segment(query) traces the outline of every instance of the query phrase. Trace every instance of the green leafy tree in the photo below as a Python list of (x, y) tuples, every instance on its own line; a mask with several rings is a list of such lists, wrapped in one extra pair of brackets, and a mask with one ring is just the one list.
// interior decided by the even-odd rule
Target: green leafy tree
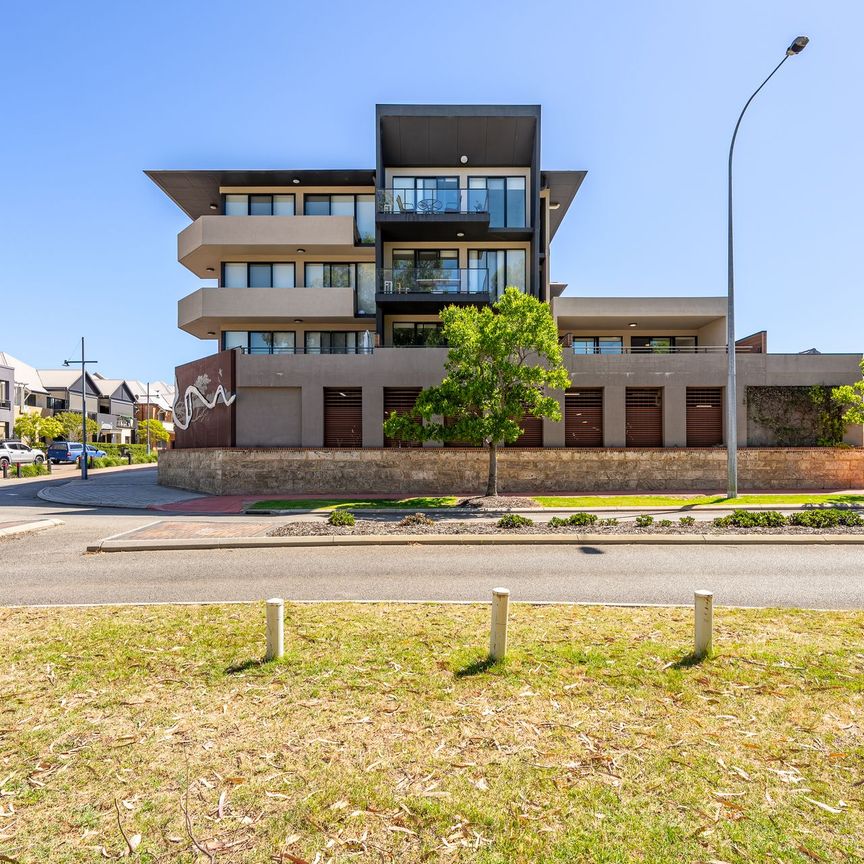
[(62, 434), (63, 426), (53, 417), (46, 417), (33, 413), (21, 414), (16, 420), (14, 426), (14, 435), (32, 445), (41, 440), (52, 440)]
[(166, 442), (170, 440), (170, 434), (165, 428), (162, 422), (157, 419), (145, 419), (138, 422), (138, 443), (147, 443), (148, 437), (148, 429), (151, 444), (156, 444), (160, 442)]
[[(82, 425), (81, 413), (66, 411), (54, 415), (54, 419), (61, 423), (63, 436), (66, 440), (75, 441), (81, 441)], [(92, 441), (98, 433), (99, 427), (97, 423), (88, 417), (86, 423), (86, 428), (87, 440)]]
[[(835, 387), (832, 391), (832, 399), (843, 408), (843, 422), (848, 425), (864, 424), (864, 378), (852, 384)], [(864, 360), (859, 364), (864, 377)]]
[(520, 422), (525, 416), (561, 420), (559, 401), (548, 394), (550, 390), (563, 390), (571, 383), (563, 365), (557, 330), (548, 305), (512, 287), (508, 287), (494, 306), (485, 308), (451, 306), (442, 311), (443, 333), (449, 347), (445, 377), (440, 384), (421, 391), (412, 411), (401, 414), (392, 412), (383, 425), (386, 436), (409, 441), (431, 440), (467, 442), (487, 447), (489, 456), (487, 495), (497, 495), (497, 450), (503, 444), (515, 442), (521, 433)]

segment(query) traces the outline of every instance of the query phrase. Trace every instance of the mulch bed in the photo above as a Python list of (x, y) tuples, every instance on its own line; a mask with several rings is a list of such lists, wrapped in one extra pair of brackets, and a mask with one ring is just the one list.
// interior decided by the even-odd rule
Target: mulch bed
[(787, 526), (776, 528), (719, 528), (707, 522), (690, 526), (661, 527), (656, 525), (640, 529), (631, 523), (622, 522), (619, 526), (571, 526), (550, 528), (546, 522), (514, 529), (501, 529), (491, 522), (464, 522), (448, 520), (434, 520), (434, 525), (421, 525), (401, 526), (396, 522), (358, 520), (353, 527), (335, 527), (323, 522), (298, 521), (286, 523), (271, 530), (267, 536), (387, 535), (429, 535), (490, 534), (509, 535), (554, 534), (571, 535), (578, 534), (621, 535), (667, 534), (674, 535), (703, 534), (738, 536), (742, 535), (803, 534), (864, 534), (864, 527), (836, 527), (832, 529), (819, 529), (796, 526)]
[(535, 509), (539, 506), (537, 501), (531, 498), (524, 497), (502, 496), (477, 496), (460, 500), (457, 506), (465, 508), (478, 509), (504, 510), (523, 509)]

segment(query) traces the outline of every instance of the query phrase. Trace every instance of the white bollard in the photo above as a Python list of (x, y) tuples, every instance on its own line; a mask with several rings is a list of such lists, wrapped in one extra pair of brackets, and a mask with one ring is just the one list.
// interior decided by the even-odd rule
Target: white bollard
[(506, 654), (507, 646), (507, 629), (508, 621), (509, 589), (499, 587), (493, 590), (489, 652), (489, 657), (493, 662), (503, 660)]
[(702, 658), (711, 654), (713, 642), (713, 592), (705, 590), (696, 590), (694, 596), (694, 657)]
[(271, 598), (266, 601), (266, 647), (265, 660), (269, 661), (283, 657), (284, 653), (284, 602), (282, 598)]

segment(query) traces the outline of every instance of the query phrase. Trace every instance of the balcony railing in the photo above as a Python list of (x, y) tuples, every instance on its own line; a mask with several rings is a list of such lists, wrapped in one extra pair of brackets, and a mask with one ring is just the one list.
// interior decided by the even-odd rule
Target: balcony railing
[(385, 294), (434, 294), (439, 295), (458, 294), (480, 294), (488, 292), (489, 275), (487, 269), (459, 269), (437, 268), (400, 269), (385, 269), (379, 271), (379, 290)]
[[(707, 353), (722, 354), (727, 353), (726, 346), (658, 346), (651, 347), (608, 346), (596, 346), (574, 345), (569, 347), (572, 353), (578, 356), (593, 355), (601, 355), (605, 356), (626, 354), (655, 356), (673, 354), (703, 354)], [(752, 349), (748, 346), (737, 346), (736, 353), (748, 353)]]
[(437, 215), (460, 214), (489, 214), (488, 190), (462, 188), (427, 190), (405, 189), (392, 188), (377, 191), (377, 208), (379, 213), (386, 214)]
[(235, 349), (246, 355), (264, 356), (273, 355), (371, 355), (375, 349), (370, 345), (358, 345), (354, 346), (307, 347), (299, 346), (294, 348), (284, 347), (269, 348), (265, 347), (257, 348), (238, 347)]

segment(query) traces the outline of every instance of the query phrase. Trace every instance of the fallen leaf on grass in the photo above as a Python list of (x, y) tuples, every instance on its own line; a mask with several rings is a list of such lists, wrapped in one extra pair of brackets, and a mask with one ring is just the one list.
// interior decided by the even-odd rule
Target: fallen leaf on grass
[(825, 803), (809, 797), (802, 794), (801, 798), (806, 801), (831, 814), (838, 815), (843, 813), (842, 809), (833, 807)]

